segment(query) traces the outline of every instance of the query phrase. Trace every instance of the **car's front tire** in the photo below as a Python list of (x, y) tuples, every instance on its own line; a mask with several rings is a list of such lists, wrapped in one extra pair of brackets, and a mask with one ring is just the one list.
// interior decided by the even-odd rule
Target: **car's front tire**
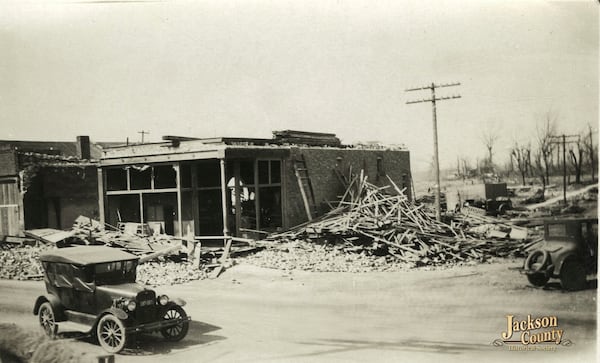
[(162, 335), (166, 340), (171, 341), (179, 341), (185, 337), (189, 329), (189, 322), (187, 319), (187, 315), (183, 308), (177, 305), (174, 305), (166, 309), (162, 317), (163, 320), (182, 319), (177, 325), (170, 326), (162, 329), (160, 331)]
[(107, 314), (101, 318), (97, 325), (96, 333), (99, 344), (108, 352), (113, 353), (118, 353), (125, 347), (126, 341), (126, 332), (125, 327), (121, 320), (111, 314)]
[(49, 302), (44, 302), (40, 307), (38, 311), (38, 315), (40, 324), (47, 336), (54, 337), (56, 330), (56, 322), (54, 310), (52, 306)]

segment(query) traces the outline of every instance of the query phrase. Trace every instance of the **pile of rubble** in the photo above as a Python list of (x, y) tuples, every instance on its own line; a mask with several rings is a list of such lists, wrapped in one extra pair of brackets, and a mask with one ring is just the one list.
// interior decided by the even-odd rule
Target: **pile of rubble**
[(359, 273), (377, 271), (400, 271), (409, 269), (410, 265), (397, 261), (393, 255), (379, 256), (369, 253), (365, 250), (357, 251), (342, 245), (318, 244), (297, 240), (271, 246), (266, 249), (245, 258), (244, 261), (258, 266), (282, 270), (299, 270), (319, 272), (348, 272)]
[(41, 280), (43, 277), (43, 271), (39, 259), (39, 255), (50, 248), (47, 246), (20, 246), (2, 245), (5, 247), (0, 250), (0, 279), (27, 280)]
[[(536, 241), (523, 242), (528, 236), (520, 230), (517, 238), (510, 238), (509, 232), (490, 236), (488, 232), (468, 229), (464, 221), (448, 224), (437, 221), (419, 205), (412, 204), (404, 193), (389, 179), (391, 186), (379, 187), (367, 182), (367, 178), (362, 174), (352, 180), (339, 204), (324, 216), (286, 232), (269, 236), (268, 240), (281, 243), (266, 243), (270, 247), (250, 260), (262, 266), (287, 269), (296, 268), (318, 271), (357, 271), (386, 270), (390, 263), (405, 266), (433, 266), (470, 261), (484, 261), (492, 257), (525, 256), (525, 248)], [(289, 244), (280, 242), (294, 242), (291, 249)], [(393, 187), (392, 194), (385, 190)]]
[(206, 269), (189, 262), (180, 262), (168, 261), (160, 261), (148, 262), (138, 265), (137, 272), (137, 282), (143, 284), (153, 286), (159, 286), (180, 284), (195, 280), (201, 280), (209, 277)]
[(73, 228), (68, 231), (61, 231), (49, 229), (33, 230), (26, 233), (29, 237), (36, 239), (27, 242), (35, 246), (22, 243), (2, 243), (0, 251), (0, 278), (20, 280), (43, 280), (43, 272), (39, 259), (39, 255), (49, 249), (73, 245), (95, 245), (100, 244), (121, 249), (140, 256), (137, 278), (139, 283), (155, 286), (179, 284), (194, 280), (207, 278), (209, 268), (198, 261), (191, 262), (181, 257), (180, 252), (187, 247), (182, 245), (181, 240), (171, 236), (161, 234), (151, 235), (137, 231), (130, 231), (108, 226), (103, 226), (100, 222), (80, 215), (75, 221)]

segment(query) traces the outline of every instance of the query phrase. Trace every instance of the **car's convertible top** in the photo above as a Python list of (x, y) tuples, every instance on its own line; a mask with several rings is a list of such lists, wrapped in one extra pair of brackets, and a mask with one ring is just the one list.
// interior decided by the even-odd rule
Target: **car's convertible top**
[(76, 247), (70, 247), (53, 250), (40, 255), (40, 261), (46, 262), (67, 263), (78, 265), (86, 265), (116, 261), (131, 260), (136, 260), (140, 257), (116, 248), (101, 246), (78, 246)]

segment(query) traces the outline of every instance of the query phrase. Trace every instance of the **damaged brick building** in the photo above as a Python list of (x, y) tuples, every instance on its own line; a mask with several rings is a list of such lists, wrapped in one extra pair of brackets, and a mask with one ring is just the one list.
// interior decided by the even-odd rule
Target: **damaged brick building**
[(289, 228), (321, 214), (329, 209), (328, 202), (335, 202), (345, 192), (344, 179), (363, 170), (373, 184), (382, 185), (389, 183), (388, 176), (411, 197), (411, 179), (409, 153), (405, 148), (374, 146), (344, 146), (334, 134), (287, 131), (274, 131), (272, 139), (236, 138), (229, 137), (202, 139), (167, 136), (159, 143), (131, 145), (109, 148), (103, 151), (98, 171), (99, 209), (101, 221), (116, 226), (120, 222), (146, 223), (154, 232), (182, 236), (213, 236), (234, 235), (240, 237), (257, 237), (258, 231), (269, 232)]
[(25, 229), (46, 228), (66, 229), (71, 227), (75, 218), (79, 215), (98, 216), (97, 161), (101, 155), (102, 145), (91, 143), (88, 136), (78, 136), (75, 142), (21, 141), (0, 140), (0, 236), (22, 236)]

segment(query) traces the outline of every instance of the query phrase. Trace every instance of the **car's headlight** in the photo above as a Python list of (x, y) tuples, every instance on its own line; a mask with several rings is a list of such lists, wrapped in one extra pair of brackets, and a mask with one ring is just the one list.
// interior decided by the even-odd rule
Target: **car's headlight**
[(169, 302), (169, 299), (167, 295), (160, 295), (158, 299), (159, 304), (164, 306), (165, 305)]
[(136, 301), (132, 300), (130, 300), (127, 304), (127, 309), (130, 311), (134, 311), (136, 309), (137, 305)]

